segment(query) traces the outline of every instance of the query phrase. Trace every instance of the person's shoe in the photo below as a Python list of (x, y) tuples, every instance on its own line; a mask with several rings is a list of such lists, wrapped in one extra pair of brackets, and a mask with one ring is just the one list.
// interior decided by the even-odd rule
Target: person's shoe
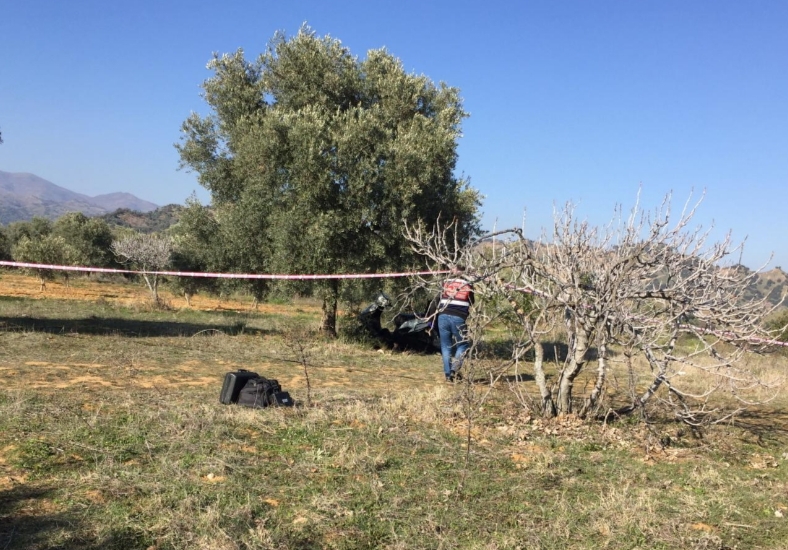
[(452, 381), (462, 381), (463, 377), (461, 373), (457, 371), (452, 371), (450, 377)]
[(455, 377), (454, 374), (450, 374), (452, 375), (446, 375), (445, 379), (447, 383), (452, 383), (455, 381)]

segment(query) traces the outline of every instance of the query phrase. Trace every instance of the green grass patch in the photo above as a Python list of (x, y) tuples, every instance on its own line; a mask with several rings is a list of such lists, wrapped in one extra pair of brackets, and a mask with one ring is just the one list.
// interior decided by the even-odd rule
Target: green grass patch
[[(542, 421), (505, 385), (472, 387), (443, 383), (439, 356), (378, 350), (349, 342), (328, 342), (315, 336), (316, 317), (250, 312), (146, 311), (89, 302), (1, 299), (0, 308), (0, 549), (163, 549), (548, 548), (780, 548), (788, 537), (788, 462), (784, 453), (787, 425), (779, 407), (757, 410), (730, 425), (714, 426), (698, 434), (671, 420), (586, 424), (570, 418)], [(224, 372), (245, 367), (278, 379), (302, 405), (293, 409), (249, 410), (217, 403)], [(310, 376), (314, 407), (305, 407), (304, 357)], [(534, 393), (533, 382), (526, 378), (518, 389)]]

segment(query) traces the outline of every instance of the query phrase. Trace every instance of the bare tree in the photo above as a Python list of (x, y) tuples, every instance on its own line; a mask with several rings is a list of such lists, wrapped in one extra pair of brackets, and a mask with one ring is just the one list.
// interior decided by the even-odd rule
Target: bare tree
[(159, 276), (156, 272), (165, 269), (170, 263), (172, 252), (172, 241), (169, 237), (153, 234), (133, 234), (113, 241), (111, 249), (121, 262), (129, 264), (140, 271), (151, 293), (153, 299), (156, 304), (160, 303), (158, 292)]
[[(764, 327), (764, 318), (775, 308), (764, 299), (748, 299), (746, 290), (758, 273), (720, 263), (740, 251), (728, 235), (722, 242), (709, 243), (709, 231), (688, 228), (698, 205), (688, 205), (672, 225), (669, 195), (658, 209), (649, 214), (636, 205), (626, 219), (618, 209), (611, 223), (600, 229), (576, 218), (571, 203), (556, 214), (552, 232), (530, 242), (517, 229), (504, 232), (508, 239), (447, 254), (446, 233), (412, 230), (406, 235), (416, 250), (442, 265), (462, 254), (467, 255), (490, 300), (475, 311), (488, 319), (508, 319), (513, 343), (511, 359), (498, 370), (518, 367), (528, 353), (533, 352), (533, 367), (544, 416), (573, 413), (588, 417), (601, 405), (614, 356), (627, 358), (631, 376), (642, 385), (633, 384), (630, 403), (618, 409), (619, 414), (638, 410), (655, 397), (673, 406), (678, 416), (688, 422), (699, 422), (710, 416), (709, 397), (716, 391), (725, 390), (744, 403), (746, 390), (765, 385), (742, 360), (746, 353), (764, 351), (770, 334)], [(558, 333), (566, 340), (566, 353), (555, 377), (549, 378), (544, 371), (544, 345)], [(579, 401), (572, 391), (577, 378), (591, 366), (596, 366), (591, 389)]]

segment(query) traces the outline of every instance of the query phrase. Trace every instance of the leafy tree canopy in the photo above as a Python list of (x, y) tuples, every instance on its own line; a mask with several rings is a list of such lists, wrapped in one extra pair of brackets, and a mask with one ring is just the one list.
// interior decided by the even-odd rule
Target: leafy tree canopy
[(72, 212), (61, 217), (54, 222), (53, 229), (53, 234), (62, 237), (72, 250), (71, 262), (77, 265), (100, 267), (107, 267), (115, 265), (110, 249), (113, 239), (112, 232), (106, 221), (100, 218), (89, 218), (80, 212)]
[[(363, 61), (354, 56), (336, 39), (318, 36), (305, 26), (292, 38), (276, 33), (266, 52), (252, 62), (245, 59), (243, 50), (214, 57), (208, 66), (215, 74), (204, 83), (204, 97), (213, 112), (205, 117), (194, 114), (184, 122), (179, 149), (182, 165), (197, 172), (200, 183), (211, 192), (224, 258), (236, 269), (247, 268), (262, 272), (339, 273), (405, 269), (423, 261), (416, 258), (401, 233), (405, 223), (433, 225), (437, 219), (456, 221), (462, 241), (478, 231), (479, 194), (454, 173), (462, 119), (467, 116), (457, 89), (405, 71), (401, 62), (383, 49), (370, 51)], [(324, 329), (333, 333), (339, 282), (331, 280), (320, 287), (324, 298)]]
[(52, 234), (53, 223), (48, 219), (41, 217), (35, 217), (29, 221), (20, 221), (9, 224), (6, 228), (6, 235), (9, 241), (11, 247), (15, 246), (24, 236), (30, 239), (36, 239)]
[[(20, 262), (55, 265), (63, 265), (72, 263), (72, 259), (75, 255), (74, 249), (68, 245), (63, 237), (55, 235), (50, 232), (35, 233), (30, 236), (24, 234), (13, 247), (12, 254), (14, 260)], [(47, 269), (33, 269), (38, 276), (41, 284), (41, 291), (45, 290), (45, 281), (54, 279), (55, 271)], [(68, 282), (68, 272), (63, 272), (64, 277)]]
[(11, 244), (5, 231), (1, 226), (0, 229), (0, 260), (7, 260), (11, 258)]

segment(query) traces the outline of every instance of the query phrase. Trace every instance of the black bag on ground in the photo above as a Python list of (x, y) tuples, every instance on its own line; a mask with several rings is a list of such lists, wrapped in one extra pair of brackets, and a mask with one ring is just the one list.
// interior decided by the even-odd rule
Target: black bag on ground
[(257, 377), (249, 380), (240, 392), (238, 399), (238, 405), (255, 408), (263, 408), (269, 406), (293, 406), (294, 403), (287, 392), (282, 391), (281, 387), (277, 380), (261, 377)]
[(294, 406), (295, 402), (287, 391), (280, 391), (273, 394), (272, 399), (272, 405), (281, 406)]
[(238, 371), (226, 373), (224, 379), (220, 395), (220, 403), (225, 404), (237, 403), (241, 389), (245, 386), (247, 382), (251, 379), (259, 377), (257, 373), (243, 369), (239, 369)]

